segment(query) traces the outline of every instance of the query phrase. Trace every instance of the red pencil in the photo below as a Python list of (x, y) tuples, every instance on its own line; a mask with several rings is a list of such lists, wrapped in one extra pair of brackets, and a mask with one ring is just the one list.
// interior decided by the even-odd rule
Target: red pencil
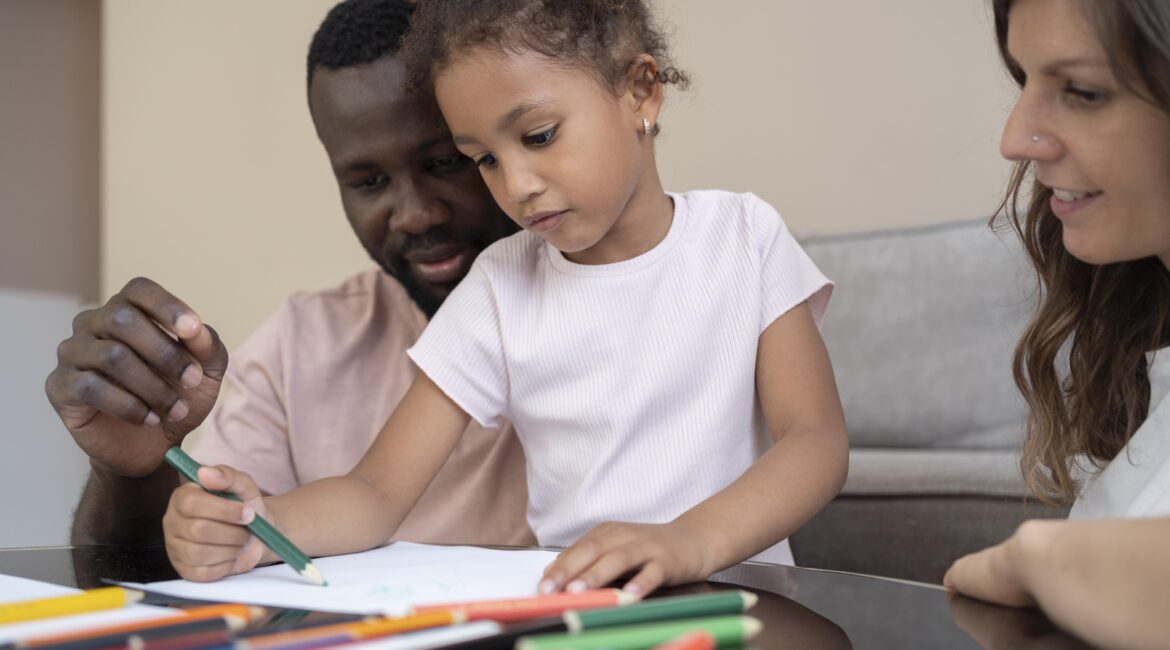
[(601, 589), (573, 593), (565, 592), (520, 599), (507, 599), (420, 606), (413, 608), (413, 613), (440, 611), (460, 612), (468, 621), (481, 620), (492, 620), (505, 623), (557, 616), (570, 609), (579, 610), (626, 605), (637, 601), (636, 597), (616, 589)]
[(685, 634), (666, 643), (656, 646), (651, 650), (714, 650), (716, 646), (715, 638), (709, 632), (702, 630)]

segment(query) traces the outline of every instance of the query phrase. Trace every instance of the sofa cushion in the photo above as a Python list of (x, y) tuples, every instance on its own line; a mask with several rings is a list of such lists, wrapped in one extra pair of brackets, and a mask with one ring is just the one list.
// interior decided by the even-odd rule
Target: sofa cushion
[(854, 447), (1004, 448), (1019, 448), (1025, 408), (1011, 377), (1011, 360), (1015, 342), (1033, 310), (1033, 277), (1014, 234), (992, 232), (984, 218), (945, 225), (803, 239), (804, 249), (836, 286), (822, 331), (830, 353)]
[(850, 452), (850, 465), (847, 480), (840, 494), (849, 496), (962, 495), (993, 497), (1028, 497), (1030, 493), (1020, 471), (1018, 451), (1012, 450), (977, 450), (853, 448)]

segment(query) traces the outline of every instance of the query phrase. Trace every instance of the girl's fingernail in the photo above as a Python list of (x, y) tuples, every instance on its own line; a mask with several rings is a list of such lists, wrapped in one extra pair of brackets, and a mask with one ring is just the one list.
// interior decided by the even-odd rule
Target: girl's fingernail
[(628, 594), (638, 597), (642, 595), (643, 591), (639, 584), (632, 583), (628, 583), (623, 587), (623, 591)]
[(588, 588), (585, 582), (581, 580), (575, 580), (571, 582), (566, 586), (566, 592), (576, 593), (585, 591)]
[(245, 506), (242, 510), (242, 523), (246, 525), (247, 524), (252, 522), (254, 518), (255, 514), (254, 510), (250, 507)]
[(556, 587), (555, 583), (549, 579), (545, 579), (540, 581), (537, 589), (539, 594), (545, 595), (550, 594), (554, 592)]

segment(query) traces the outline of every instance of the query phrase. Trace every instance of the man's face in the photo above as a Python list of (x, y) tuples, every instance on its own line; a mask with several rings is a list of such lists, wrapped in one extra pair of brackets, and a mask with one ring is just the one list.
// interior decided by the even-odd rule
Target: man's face
[(340, 191), (345, 214), (364, 248), (385, 271), (400, 281), (422, 310), (430, 317), (467, 272), (476, 256), (491, 243), (517, 229), (494, 204), (474, 164), (455, 149), (449, 134), (427, 110), (405, 99), (400, 87), (406, 72), (398, 57), (388, 56), (369, 64), (337, 70), (317, 69), (310, 88), (310, 103), (317, 132), (328, 154)]

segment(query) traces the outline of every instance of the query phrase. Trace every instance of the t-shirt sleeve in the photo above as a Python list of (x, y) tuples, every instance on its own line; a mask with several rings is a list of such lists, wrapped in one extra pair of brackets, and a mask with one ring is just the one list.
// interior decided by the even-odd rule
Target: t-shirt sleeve
[(298, 482), (292, 461), (288, 433), (288, 420), (283, 393), (283, 356), (281, 352), (287, 320), (293, 317), (291, 306), (287, 302), (230, 356), (229, 368), (225, 376), (218, 403), (200, 429), (183, 446), (200, 463), (210, 465), (225, 464), (250, 473), (265, 494), (282, 494), (297, 487)]
[(803, 302), (808, 302), (814, 322), (820, 327), (832, 293), (832, 282), (823, 274), (797, 242), (776, 210), (769, 204), (753, 194), (747, 194), (746, 209), (755, 234), (760, 258), (761, 285), (762, 295), (759, 333), (763, 333), (776, 319)]
[(408, 352), (411, 359), (441, 390), (482, 426), (499, 427), (499, 418), (506, 417), (509, 389), (509, 381), (503, 350), (500, 315), (490, 280), (478, 262), (449, 296), (427, 326), (419, 340)]

